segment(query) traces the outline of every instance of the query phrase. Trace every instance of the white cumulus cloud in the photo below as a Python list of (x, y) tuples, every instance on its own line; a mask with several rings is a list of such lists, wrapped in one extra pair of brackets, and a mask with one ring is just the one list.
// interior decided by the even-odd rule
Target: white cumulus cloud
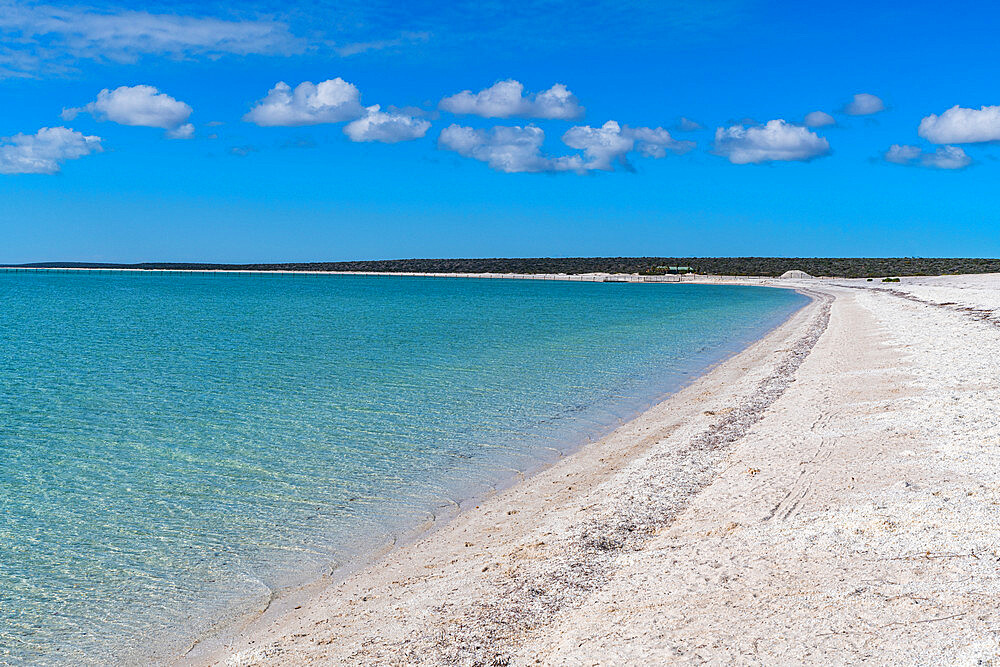
[(587, 126), (576, 126), (568, 130), (562, 137), (563, 141), (567, 146), (583, 151), (584, 167), (588, 169), (611, 170), (615, 161), (627, 166), (626, 155), (634, 149), (645, 157), (661, 158), (665, 156), (667, 151), (682, 153), (694, 147), (694, 142), (674, 140), (666, 129), (660, 128), (636, 127), (621, 126), (615, 121), (609, 121), (598, 128)]
[(806, 161), (828, 154), (830, 149), (828, 141), (806, 128), (788, 123), (781, 119), (774, 119), (761, 126), (734, 125), (728, 128), (717, 127), (715, 136), (714, 153), (727, 157), (732, 164), (760, 163), (772, 161)]
[(102, 151), (100, 137), (86, 135), (66, 127), (45, 127), (33, 135), (19, 134), (0, 140), (0, 174), (52, 174), (60, 171), (60, 163), (66, 160), (76, 159), (90, 153)]
[(695, 142), (687, 140), (675, 140), (668, 131), (660, 127), (655, 128), (641, 127), (632, 128), (625, 126), (622, 131), (626, 136), (630, 136), (635, 142), (635, 148), (643, 157), (661, 158), (665, 157), (668, 151), (677, 154), (686, 153), (695, 147)]
[(835, 124), (836, 122), (831, 114), (821, 111), (814, 111), (809, 113), (804, 117), (803, 124), (807, 127), (813, 128), (816, 127), (821, 127)]
[(885, 160), (897, 164), (910, 164), (921, 156), (922, 151), (918, 146), (893, 144), (884, 155)]
[(877, 96), (867, 93), (854, 94), (852, 101), (844, 107), (844, 112), (850, 115), (869, 115), (883, 111), (885, 108), (883, 101)]
[(922, 119), (918, 129), (918, 134), (932, 143), (970, 143), (1000, 141), (1000, 106), (983, 106), (979, 109), (965, 108), (956, 105), (939, 115), (932, 114)]
[(555, 119), (569, 120), (581, 117), (585, 110), (565, 85), (557, 83), (547, 90), (533, 95), (524, 95), (524, 85), (517, 81), (510, 79), (499, 82), (477, 93), (467, 90), (441, 100), (439, 106), (442, 110), (457, 114), (470, 114), (488, 118), (502, 118), (513, 117)]
[(582, 170), (582, 161), (578, 158), (554, 158), (545, 156), (540, 152), (544, 137), (544, 131), (534, 125), (509, 127), (500, 126), (485, 130), (451, 124), (442, 131), (438, 140), (439, 148), (454, 151), (461, 155), (487, 163), (493, 169), (507, 173)]
[(362, 117), (366, 113), (360, 102), (360, 96), (358, 88), (338, 77), (317, 84), (307, 81), (301, 83), (293, 89), (287, 83), (279, 82), (242, 119), (263, 126), (299, 126), (348, 121)]
[(429, 121), (398, 112), (382, 112), (379, 105), (374, 105), (366, 108), (366, 114), (362, 117), (347, 124), (344, 128), (344, 132), (353, 142), (369, 142), (376, 141), (386, 143), (395, 143), (424, 137), (431, 125)]
[(631, 137), (623, 136), (619, 124), (614, 121), (609, 121), (599, 128), (587, 126), (577, 126), (568, 130), (562, 137), (564, 143), (571, 148), (582, 150), (587, 168), (594, 169), (609, 170), (613, 168), (612, 163), (616, 160), (623, 160), (625, 155), (634, 147), (634, 141)]
[(973, 161), (965, 152), (962, 148), (954, 146), (940, 146), (933, 153), (929, 153), (922, 156), (921, 161), (924, 166), (942, 169), (960, 169), (970, 165)]
[(962, 148), (954, 146), (942, 146), (931, 152), (925, 152), (917, 146), (893, 144), (884, 155), (884, 159), (889, 162), (905, 165), (918, 165), (931, 168), (942, 169), (961, 169), (970, 165), (973, 161)]
[(187, 104), (161, 92), (155, 87), (147, 85), (120, 86), (114, 90), (104, 89), (98, 93), (96, 100), (80, 108), (65, 109), (62, 113), (64, 120), (72, 120), (80, 111), (89, 113), (99, 120), (107, 120), (123, 125), (161, 128), (167, 130), (167, 136), (173, 138), (191, 138), (195, 128), (187, 121), (193, 109)]
[(175, 128), (167, 130), (166, 135), (168, 138), (179, 139), (188, 139), (193, 137), (195, 129), (193, 124), (189, 123), (185, 123)]
[(612, 170), (617, 163), (629, 168), (626, 155), (634, 151), (645, 157), (661, 158), (668, 152), (683, 153), (694, 147), (694, 142), (674, 140), (664, 128), (635, 127), (623, 126), (615, 121), (609, 121), (599, 127), (573, 126), (561, 137), (566, 146), (579, 150), (578, 154), (553, 157), (543, 153), (544, 131), (535, 126), (517, 127), (500, 126), (485, 130), (453, 124), (443, 130), (438, 141), (439, 148), (455, 151), (461, 155), (485, 162), (493, 169), (509, 173), (520, 172), (560, 172), (571, 171), (579, 173), (595, 170)]

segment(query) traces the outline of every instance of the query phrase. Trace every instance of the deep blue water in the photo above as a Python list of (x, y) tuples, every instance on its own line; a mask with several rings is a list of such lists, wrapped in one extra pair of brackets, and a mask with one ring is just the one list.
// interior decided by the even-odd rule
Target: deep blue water
[(210, 623), (236, 615), (280, 588), (328, 572), (351, 557), (370, 552), (522, 471), (537, 468), (632, 416), (697, 373), (771, 329), (807, 300), (791, 291), (764, 288), (673, 284), (618, 284), (396, 277), (37, 272), (0, 275), (0, 664), (102, 664), (141, 660), (193, 637)]

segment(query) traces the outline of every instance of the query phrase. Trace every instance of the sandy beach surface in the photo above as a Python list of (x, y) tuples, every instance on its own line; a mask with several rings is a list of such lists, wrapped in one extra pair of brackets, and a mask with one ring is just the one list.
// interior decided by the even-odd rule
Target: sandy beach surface
[(385, 664), (531, 665), (702, 664), (1000, 664), (1000, 275), (904, 279), (899, 283), (842, 280), (774, 281), (804, 289), (814, 300), (773, 333), (618, 430), (363, 569), (283, 597), (223, 636), (197, 644), (179, 663), (232, 665)]

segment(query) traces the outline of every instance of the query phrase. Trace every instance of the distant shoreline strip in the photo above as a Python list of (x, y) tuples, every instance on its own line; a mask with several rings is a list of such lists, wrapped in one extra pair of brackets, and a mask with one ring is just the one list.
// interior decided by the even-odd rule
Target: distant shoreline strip
[(417, 272), (332, 271), (288, 270), (206, 269), (113, 268), (81, 267), (0, 267), (0, 273), (22, 273), (35, 272), (68, 273), (72, 272), (111, 273), (188, 274), (299, 275), (331, 275), (386, 276), (528, 280), (610, 283), (683, 283), (749, 282), (762, 283), (774, 281), (774, 277), (762, 276), (726, 276), (689, 274), (681, 275), (599, 274), (545, 274), (497, 273)]

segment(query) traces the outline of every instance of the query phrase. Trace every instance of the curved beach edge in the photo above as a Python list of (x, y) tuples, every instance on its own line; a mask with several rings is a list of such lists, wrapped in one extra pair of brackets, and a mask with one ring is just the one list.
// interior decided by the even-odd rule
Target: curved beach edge
[(1000, 660), (1000, 542), (1000, 463), (1000, 424), (1000, 275), (909, 278), (887, 285), (864, 281), (803, 280), (784, 283), (814, 297), (810, 303), (761, 340), (601, 440), (459, 516), (425, 539), (401, 548), (373, 565), (240, 629), (217, 652), (188, 655), (189, 663), (230, 665), (375, 664), (849, 664), (866, 661), (900, 664), (998, 664)]
[[(606, 436), (443, 523), (415, 541), (396, 548), (381, 559), (337, 579), (325, 579), (281, 595), (263, 612), (201, 639), (176, 664), (271, 664), (282, 655), (291, 663), (300, 661), (284, 642), (312, 643), (299, 627), (310, 619), (328, 616), (331, 600), (348, 617), (359, 642), (379, 644), (378, 655), (364, 656), (355, 651), (345, 652), (342, 641), (319, 660), (384, 661), (426, 661), (492, 659), (510, 651), (511, 619), (518, 618), (519, 633), (551, 623), (559, 612), (605, 582), (616, 557), (635, 549), (676, 515), (691, 497), (711, 480), (717, 460), (783, 391), (825, 327), (832, 297), (809, 286), (781, 283), (811, 297), (811, 301), (756, 343), (707, 370), (706, 374)], [(451, 640), (433, 639), (436, 649), (405, 639), (404, 624), (394, 625), (394, 638), (361, 638), (367, 629), (379, 633), (378, 604), (373, 604), (370, 628), (355, 615), (356, 605), (385, 601), (384, 586), (400, 588), (391, 597), (414, 595), (430, 603), (438, 592), (412, 590), (414, 583), (453, 579), (469, 606), (469, 627), (492, 641), (452, 634)], [(525, 559), (515, 552), (509, 564), (499, 562), (500, 552), (518, 542), (533, 545), (531, 560), (549, 568), (548, 579), (565, 579), (568, 571), (579, 581), (569, 586), (551, 585), (552, 600), (539, 600), (536, 569), (511, 578), (502, 572)], [(637, 491), (642, 476), (645, 496), (624, 501), (595, 504), (592, 497), (609, 484), (629, 486)], [(475, 657), (439, 654), (443, 644), (480, 645)], [(450, 591), (423, 613), (451, 615), (450, 605), (460, 602)], [(554, 530), (543, 531), (550, 539), (536, 539), (539, 525), (572, 519), (573, 527), (553, 525), (568, 541), (554, 540)], [(678, 429), (693, 436), (692, 446), (674, 450)], [(516, 603), (510, 592), (512, 585), (529, 598)], [(527, 615), (527, 607), (548, 610), (543, 614)], [(505, 609), (495, 608), (497, 600), (504, 600)], [(628, 481), (620, 477), (630, 468)], [(444, 570), (428, 578), (428, 571)], [(661, 448), (667, 456), (654, 457)]]

